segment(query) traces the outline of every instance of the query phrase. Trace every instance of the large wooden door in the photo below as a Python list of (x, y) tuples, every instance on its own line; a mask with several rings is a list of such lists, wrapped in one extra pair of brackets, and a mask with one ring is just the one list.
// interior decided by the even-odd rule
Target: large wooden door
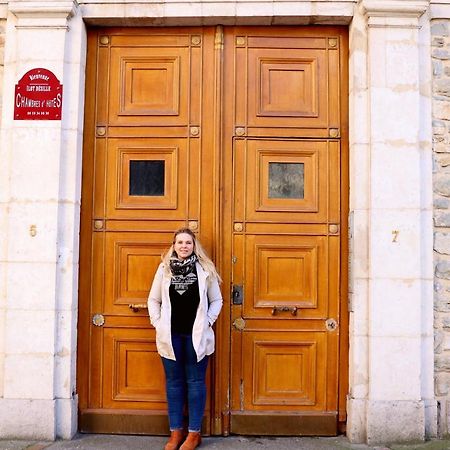
[(231, 162), (225, 174), (229, 218), (225, 235), (229, 238), (230, 262), (227, 272), (231, 274), (232, 293), (231, 318), (231, 384), (230, 429), (231, 433), (286, 435), (336, 434), (339, 420), (338, 390), (339, 382), (341, 201), (342, 71), (341, 50), (346, 44), (339, 30), (314, 28), (236, 28), (226, 33), (225, 44), (226, 101), (225, 152)]
[(209, 368), (209, 393), (203, 431), (215, 434), (336, 434), (338, 420), (345, 419), (345, 336), (346, 322), (341, 306), (345, 283), (340, 260), (345, 257), (346, 166), (345, 79), (345, 31), (339, 28), (259, 27), (104, 29), (89, 32), (82, 196), (78, 381), (81, 432), (166, 434), (167, 426), (164, 378), (145, 304), (152, 277), (176, 227), (187, 226), (196, 231), (223, 275), (224, 309), (216, 325), (216, 353)]
[[(169, 248), (174, 229), (186, 226), (199, 233), (206, 248), (214, 256), (213, 242), (216, 232), (213, 219), (216, 206), (215, 186), (212, 182), (215, 173), (214, 136), (215, 123), (211, 118), (211, 107), (214, 90), (214, 29), (107, 29), (89, 33), (88, 73), (83, 184), (82, 251), (80, 322), (79, 388), (80, 392), (80, 430), (91, 432), (167, 434), (167, 415), (163, 370), (155, 345), (155, 330), (150, 326), (146, 304), (149, 288), (163, 252)], [(209, 405), (204, 426), (209, 430)]]

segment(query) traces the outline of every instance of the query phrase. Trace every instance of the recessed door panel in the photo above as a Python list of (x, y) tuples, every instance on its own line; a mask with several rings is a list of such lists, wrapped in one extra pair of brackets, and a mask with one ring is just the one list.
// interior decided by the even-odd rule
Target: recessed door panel
[(104, 384), (104, 408), (121, 409), (125, 408), (166, 410), (165, 387), (163, 369), (160, 358), (157, 352), (154, 332), (148, 333), (143, 333), (139, 330), (135, 330), (107, 327), (104, 334), (104, 358), (105, 376), (107, 380)]
[[(129, 46), (116, 46), (113, 41), (111, 48), (111, 70), (110, 87), (111, 103), (109, 115), (109, 126), (138, 125), (162, 126), (173, 125), (188, 125), (188, 106), (190, 86), (189, 80), (190, 66), (190, 48), (186, 39), (185, 46), (173, 47), (148, 47), (142, 44), (137, 40)], [(198, 92), (193, 94), (199, 100)]]
[(244, 408), (250, 411), (271, 411), (275, 408), (280, 411), (307, 411), (324, 409), (325, 392), (319, 387), (325, 383), (326, 375), (326, 334), (322, 332), (304, 332), (290, 331), (281, 333), (276, 331), (250, 331), (243, 336), (243, 347), (246, 357), (243, 362), (243, 371), (245, 375), (243, 388)]
[(279, 319), (300, 320), (310, 318), (326, 318), (328, 310), (329, 281), (334, 278), (329, 276), (329, 269), (328, 263), (330, 256), (333, 260), (337, 255), (330, 255), (327, 236), (297, 236), (253, 235), (247, 234), (245, 241), (245, 271), (246, 299), (243, 308), (244, 317), (265, 318), (275, 317)]

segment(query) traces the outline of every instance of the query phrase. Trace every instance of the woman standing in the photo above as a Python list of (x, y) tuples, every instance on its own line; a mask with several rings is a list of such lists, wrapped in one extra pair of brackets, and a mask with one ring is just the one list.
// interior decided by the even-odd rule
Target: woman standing
[[(201, 444), (200, 430), (206, 402), (206, 371), (208, 363), (208, 356), (214, 352), (214, 333), (212, 327), (222, 307), (222, 297), (219, 287), (220, 278), (213, 263), (208, 257), (192, 231), (186, 228), (175, 231), (172, 246), (164, 256), (155, 276), (148, 298), (148, 306), (151, 324), (156, 328), (156, 344), (163, 363), (166, 379), (166, 392), (168, 404), (168, 412), (171, 435), (163, 450), (193, 450)], [(188, 402), (189, 424), (187, 438), (183, 430), (183, 410), (186, 397)]]

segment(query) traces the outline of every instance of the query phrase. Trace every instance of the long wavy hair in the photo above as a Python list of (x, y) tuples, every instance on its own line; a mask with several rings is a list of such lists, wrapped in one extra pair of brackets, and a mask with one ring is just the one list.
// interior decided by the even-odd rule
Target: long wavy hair
[(195, 253), (201, 266), (211, 277), (216, 278), (220, 282), (222, 281), (220, 276), (217, 271), (214, 264), (207, 254), (203, 247), (198, 240), (193, 232), (188, 228), (180, 228), (174, 232), (172, 244), (168, 251), (162, 255), (162, 261), (164, 265), (165, 270), (168, 276), (170, 273), (170, 259), (174, 252), (174, 245), (176, 241), (177, 236), (183, 233), (187, 234), (192, 237), (193, 243), (193, 253)]

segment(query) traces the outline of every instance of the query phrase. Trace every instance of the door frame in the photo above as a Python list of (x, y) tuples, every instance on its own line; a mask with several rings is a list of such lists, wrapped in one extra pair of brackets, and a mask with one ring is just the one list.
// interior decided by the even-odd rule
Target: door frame
[[(228, 435), (230, 431), (229, 409), (231, 340), (231, 306), (229, 300), (231, 296), (231, 226), (232, 222), (231, 205), (220, 188), (224, 178), (224, 169), (229, 162), (225, 149), (226, 131), (231, 125), (223, 115), (224, 86), (223, 41), (219, 39), (220, 32), (216, 36), (215, 51), (214, 84), (215, 94), (213, 109), (216, 129), (215, 142), (217, 148), (216, 171), (218, 183), (215, 194), (217, 219), (214, 238), (216, 243), (215, 259), (223, 278), (222, 293), (225, 300), (223, 309), (216, 326), (216, 353), (211, 366), (212, 373), (211, 410), (211, 435)], [(348, 392), (349, 329), (348, 314), (348, 257), (349, 166), (348, 55), (348, 26), (325, 26), (338, 30), (342, 40), (340, 56), (341, 96), (341, 206), (340, 261), (340, 297), (339, 378), (338, 398), (339, 410), (339, 426), (341, 431), (345, 431), (346, 421), (346, 400)], [(95, 136), (95, 127), (94, 116), (96, 95), (85, 95), (85, 107), (83, 147), (82, 198), (80, 240), (80, 262), (77, 385), (79, 394), (79, 409), (87, 407), (89, 374), (83, 370), (84, 362), (89, 356), (86, 339), (90, 331), (90, 302), (91, 264), (90, 258), (92, 238), (91, 223), (94, 188), (93, 181), (93, 153), (85, 150), (93, 147)], [(88, 30), (88, 46), (86, 76), (86, 93), (95, 92), (97, 39), (96, 31), (104, 28), (95, 28)], [(308, 26), (309, 30), (323, 30), (323, 26)]]

